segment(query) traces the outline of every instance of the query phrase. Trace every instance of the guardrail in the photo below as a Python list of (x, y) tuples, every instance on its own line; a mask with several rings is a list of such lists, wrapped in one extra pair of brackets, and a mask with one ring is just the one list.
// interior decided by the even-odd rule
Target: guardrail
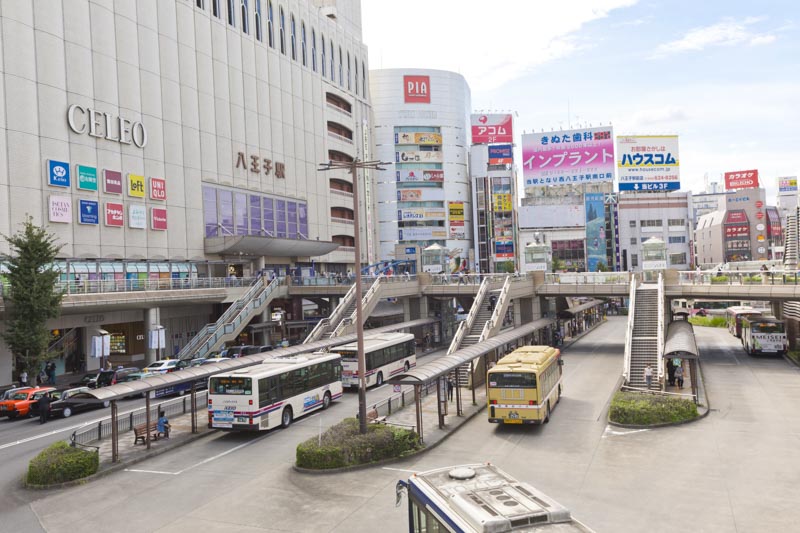
[[(631, 276), (630, 284), (630, 288), (628, 308), (628, 321), (625, 338), (625, 344), (623, 366), (623, 374), (624, 382), (627, 383), (630, 381), (630, 370), (632, 343), (632, 336), (634, 323), (636, 284), (636, 278)], [(633, 309), (633, 313), (629, 312)]]
[(699, 272), (685, 271), (679, 272), (678, 281), (679, 285), (761, 285), (800, 285), (800, 271), (768, 271), (754, 270), (752, 271), (703, 271)]
[(472, 307), (466, 319), (461, 322), (447, 351), (447, 355), (451, 355), (459, 348), (462, 341), (467, 332), (470, 331), (482, 304), (485, 296), (488, 292), (488, 288), (491, 277), (484, 277), (473, 301)]
[(168, 290), (178, 290), (247, 287), (257, 278), (251, 277), (246, 278), (200, 278), (146, 279), (78, 280), (62, 281), (55, 283), (55, 289), (67, 295), (149, 291)]
[(664, 366), (665, 366), (663, 357), (665, 340), (665, 325), (664, 286), (662, 273), (658, 273), (658, 328), (657, 333), (658, 337), (657, 352), (657, 370), (659, 383), (663, 383), (664, 373)]
[(485, 323), (478, 342), (482, 342), (487, 339), (492, 332), (496, 329), (496, 323), (504, 318), (506, 313), (506, 303), (508, 299), (510, 291), (510, 287), (512, 282), (512, 277), (508, 276), (505, 281), (495, 304), (492, 315), (489, 320)]
[[(369, 405), (373, 407), (377, 410), (379, 416), (387, 416), (414, 403), (414, 386), (403, 386), (400, 393), (396, 393), (384, 399)], [(435, 394), (437, 389), (437, 381), (432, 381), (421, 387), (421, 397), (423, 398), (430, 394)], [(405, 427), (415, 430), (417, 426), (401, 424), (394, 422), (386, 422), (390, 425)]]
[(628, 284), (633, 278), (638, 277), (640, 273), (624, 272), (568, 272), (564, 273), (545, 273), (545, 284)]
[[(112, 436), (112, 419), (108, 417), (98, 422), (89, 423), (75, 430), (70, 437), (70, 442), (76, 445), (85, 446), (90, 443)], [(156, 404), (151, 404), (150, 411), (151, 422), (157, 421), (160, 410), (168, 417), (184, 414), (191, 411), (191, 396), (187, 395), (182, 397), (169, 400)], [(145, 423), (147, 418), (145, 406), (117, 416), (117, 429), (119, 433), (130, 431), (136, 426)], [(198, 391), (195, 396), (195, 410), (201, 410), (204, 414), (207, 410), (207, 391)], [(201, 424), (201, 419), (197, 420)]]

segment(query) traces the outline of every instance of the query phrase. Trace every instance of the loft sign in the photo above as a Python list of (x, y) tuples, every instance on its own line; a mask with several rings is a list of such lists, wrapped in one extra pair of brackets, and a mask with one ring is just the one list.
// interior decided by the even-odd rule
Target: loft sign
[(68, 109), (67, 114), (68, 124), (71, 130), (78, 134), (87, 133), (91, 136), (118, 142), (122, 144), (133, 144), (141, 149), (147, 145), (147, 132), (141, 121), (131, 121), (120, 116), (116, 116), (76, 104), (71, 104)]

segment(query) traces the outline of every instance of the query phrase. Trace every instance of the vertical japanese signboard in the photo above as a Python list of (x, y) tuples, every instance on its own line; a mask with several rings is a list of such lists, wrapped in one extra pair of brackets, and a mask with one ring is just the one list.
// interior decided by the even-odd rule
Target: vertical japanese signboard
[(611, 181), (613, 177), (614, 165), (614, 143), (612, 129), (609, 125), (605, 127), (587, 128), (522, 135), (523, 167), (524, 186), (545, 186), (575, 183), (593, 183)]
[(586, 193), (585, 198), (586, 220), (586, 231), (587, 271), (592, 272), (597, 271), (598, 263), (602, 262), (606, 263), (606, 227), (604, 198), (602, 193)]
[(466, 239), (464, 209), (464, 202), (448, 202), (449, 234), (449, 239)]
[(471, 119), (472, 143), (477, 144), (500, 143), (513, 143), (513, 137), (512, 114), (472, 114)]
[(680, 182), (678, 148), (678, 135), (665, 135), (661, 136), (617, 136), (617, 160), (619, 187), (619, 191), (664, 191), (680, 189)]

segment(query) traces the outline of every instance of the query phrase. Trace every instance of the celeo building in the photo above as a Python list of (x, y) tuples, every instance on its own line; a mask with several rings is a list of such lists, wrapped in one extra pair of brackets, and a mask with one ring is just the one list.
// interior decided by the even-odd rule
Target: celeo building
[(379, 260), (419, 257), (424, 249), (432, 246), (444, 248), (448, 258), (445, 265), (422, 265), (428, 271), (473, 269), (472, 246), (471, 199), (468, 167), (470, 104), (470, 90), (464, 78), (459, 74), (436, 70), (404, 69), (384, 69), (369, 72), (374, 127), (375, 157), (389, 164), (376, 174), (374, 200), (377, 207), (375, 220), (367, 223), (378, 236)]
[[(371, 157), (366, 49), (361, 40), (360, 4), (355, 0), (153, 0), (122, 2), (79, 0), (68, 2), (5, 2), (1, 13), (2, 37), (0, 141), (0, 232), (11, 235), (28, 216), (54, 234), (62, 248), (58, 266), (67, 297), (61, 317), (50, 324), (55, 341), (68, 334), (61, 347), (66, 356), (57, 360), (59, 371), (97, 368), (92, 339), (100, 331), (110, 338), (110, 355), (115, 364), (140, 364), (153, 357), (145, 340), (154, 326), (162, 326), (161, 354), (176, 354), (202, 326), (214, 319), (235, 294), (227, 293), (194, 301), (180, 288), (197, 286), (197, 280), (240, 280), (261, 272), (314, 274), (354, 269), (353, 177), (345, 172), (317, 172), (318, 163)], [(108, 292), (165, 287), (157, 299), (114, 297)], [(0, 385), (11, 381), (13, 361), (5, 346), (0, 345)], [(283, 301), (286, 319), (303, 320), (301, 302)], [(6, 242), (0, 240), (0, 254), (10, 252)]]

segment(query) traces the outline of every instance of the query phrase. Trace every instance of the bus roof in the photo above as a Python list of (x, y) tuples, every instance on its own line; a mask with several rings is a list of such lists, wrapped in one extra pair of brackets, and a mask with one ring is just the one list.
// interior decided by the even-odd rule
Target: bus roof
[[(383, 333), (368, 335), (364, 336), (364, 347), (365, 351), (370, 351), (382, 348), (388, 345), (393, 345), (412, 340), (414, 340), (414, 335), (409, 333), (393, 332), (389, 333)], [(331, 349), (337, 351), (357, 351), (357, 343), (353, 342)]]
[(744, 322), (751, 323), (784, 323), (784, 320), (778, 319), (774, 317), (768, 317), (761, 315), (755, 315), (757, 316), (745, 317), (742, 318), (743, 324)]
[(217, 374), (210, 377), (216, 377), (245, 376), (257, 378), (277, 374), (308, 363), (315, 363), (324, 362), (330, 360), (339, 360), (340, 356), (336, 353), (329, 353), (318, 352), (310, 354), (304, 354), (303, 356), (265, 359), (262, 363), (234, 371)]
[(552, 359), (557, 358), (560, 353), (557, 349), (547, 346), (527, 346), (517, 349), (500, 359), (494, 367), (489, 371), (506, 370), (523, 365), (532, 366), (543, 366)]

